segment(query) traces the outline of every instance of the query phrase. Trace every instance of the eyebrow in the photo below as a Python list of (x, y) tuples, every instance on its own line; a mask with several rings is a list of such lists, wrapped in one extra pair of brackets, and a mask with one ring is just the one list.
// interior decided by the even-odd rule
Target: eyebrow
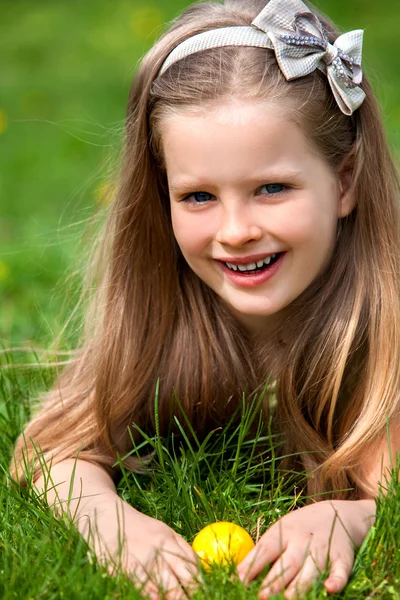
[[(263, 174), (255, 175), (251, 178), (247, 179), (249, 183), (253, 183), (257, 182), (257, 185), (264, 182), (275, 180), (274, 182), (279, 182), (283, 180), (296, 178), (302, 175), (302, 172), (297, 170), (279, 170), (275, 168), (272, 172)], [(194, 180), (192, 181), (183, 179), (182, 181), (178, 180), (176, 182), (169, 184), (169, 187), (172, 192), (181, 192), (196, 191), (214, 185), (213, 182), (205, 180)]]

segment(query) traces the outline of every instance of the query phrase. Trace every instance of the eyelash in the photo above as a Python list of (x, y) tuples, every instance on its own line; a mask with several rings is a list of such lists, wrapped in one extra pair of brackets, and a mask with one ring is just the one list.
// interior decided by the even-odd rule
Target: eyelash
[[(202, 202), (198, 202), (194, 201), (193, 196), (200, 193), (209, 195), (210, 196), (214, 196), (206, 192), (202, 192), (196, 191), (198, 192), (193, 192), (183, 197), (181, 201), (183, 202), (190, 203), (197, 205), (207, 204), (210, 200)], [(288, 192), (292, 188), (289, 186), (284, 184), (278, 183), (274, 183), (272, 184), (264, 184), (258, 189), (269, 186), (274, 185), (282, 186), (283, 190), (279, 192), (275, 193), (262, 194), (262, 195), (274, 197), (272, 196), (280, 196)]]

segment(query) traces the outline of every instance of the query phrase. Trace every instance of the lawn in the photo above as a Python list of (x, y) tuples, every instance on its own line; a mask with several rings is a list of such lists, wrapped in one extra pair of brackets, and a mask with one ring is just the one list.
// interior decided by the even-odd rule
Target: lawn
[[(115, 167), (119, 155), (127, 95), (137, 62), (163, 29), (163, 24), (189, 4), (186, 0), (112, 0), (69, 0), (0, 0), (0, 348), (36, 347), (39, 353), (14, 351), (0, 354), (0, 463), (2, 470), (0, 493), (0, 597), (8, 599), (109, 598), (139, 598), (127, 577), (110, 578), (105, 570), (88, 559), (87, 547), (67, 521), (56, 521), (31, 492), (20, 493), (8, 487), (6, 473), (13, 443), (31, 414), (32, 398), (50, 386), (54, 378), (53, 368), (22, 368), (14, 365), (22, 362), (34, 364), (46, 357), (40, 350), (50, 348), (76, 302), (88, 247), (112, 196)], [(280, 479), (275, 476), (272, 462), (267, 469), (248, 468), (248, 447), (236, 456), (237, 436), (227, 444), (223, 432), (214, 432), (207, 447), (192, 449), (185, 444), (177, 450), (155, 439), (156, 455), (151, 472), (141, 479), (128, 474), (120, 482), (120, 494), (148, 514), (156, 514), (191, 542), (196, 531), (212, 520), (228, 519), (242, 524), (255, 536), (305, 497), (296, 498), (290, 478)], [(400, 157), (400, 54), (397, 47), (400, 16), (398, 0), (319, 0), (318, 5), (345, 29), (365, 28), (364, 66), (379, 97), (393, 151)], [(395, 476), (385, 501), (378, 499), (378, 523), (358, 555), (350, 586), (338, 597), (347, 599), (400, 598), (400, 528), (398, 504), (398, 483)], [(196, 596), (200, 598), (256, 598), (257, 582), (247, 589), (231, 579), (227, 570), (208, 573)], [(80, 326), (79, 313), (61, 340), (60, 348), (72, 348)], [(308, 598), (325, 597), (319, 583)], [(98, 215), (92, 229), (86, 230), (94, 215)]]
[[(155, 454), (146, 474), (136, 475), (124, 470), (118, 486), (121, 497), (142, 512), (162, 520), (190, 542), (201, 528), (216, 521), (232, 521), (245, 528), (255, 540), (280, 517), (305, 503), (306, 497), (302, 491), (305, 479), (293, 479), (292, 474), (280, 473), (275, 456), (281, 440), (260, 424), (252, 435), (247, 435), (251, 422), (258, 422), (257, 405), (244, 405), (240, 425), (232, 430), (226, 426), (214, 431), (202, 442), (180, 435), (164, 440), (157, 436), (143, 440)], [(88, 546), (67, 519), (57, 521), (49, 508), (45, 507), (33, 489), (20, 490), (7, 486), (7, 477), (4, 471), (0, 491), (0, 597), (4, 600), (19, 599), (103, 599), (133, 600), (142, 597), (129, 578), (122, 574), (112, 578), (88, 553)], [(334, 596), (343, 600), (398, 599), (400, 588), (400, 512), (398, 508), (399, 480), (394, 471), (392, 480), (385, 483), (385, 498), (382, 493), (377, 500), (377, 520), (357, 555), (351, 579), (343, 593)], [(0, 438), (1, 466), (6, 471), (12, 442), (30, 413), (29, 391), (47, 388), (51, 379), (43, 369), (27, 379), (26, 374), (15, 368), (0, 373), (0, 398), (3, 408), (0, 418), (4, 435)], [(244, 587), (234, 576), (234, 568), (224, 567), (205, 571), (193, 596), (194, 600), (215, 599), (257, 599), (261, 578)], [(309, 600), (328, 597), (322, 586), (322, 577), (305, 597)]]

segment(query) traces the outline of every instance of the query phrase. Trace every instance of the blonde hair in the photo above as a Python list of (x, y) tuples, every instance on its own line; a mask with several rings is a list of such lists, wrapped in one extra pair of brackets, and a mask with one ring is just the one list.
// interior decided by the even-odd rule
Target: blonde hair
[[(308, 492), (316, 495), (332, 491), (334, 497), (357, 497), (368, 489), (359, 472), (363, 459), (385, 434), (387, 421), (397, 412), (400, 383), (399, 255), (399, 180), (388, 147), (374, 94), (366, 78), (362, 84), (367, 99), (351, 118), (340, 113), (324, 75), (319, 71), (288, 83), (280, 72), (271, 49), (228, 47), (203, 51), (177, 62), (158, 78), (158, 72), (167, 55), (183, 40), (202, 31), (224, 26), (249, 25), (265, 4), (265, 0), (226, 0), (224, 4), (205, 2), (191, 6), (145, 56), (134, 80), (128, 106), (124, 159), (118, 193), (111, 207), (95, 261), (91, 282), (97, 289), (87, 314), (85, 336), (76, 357), (66, 367), (23, 434), (17, 442), (10, 473), (23, 482), (25, 477), (17, 468), (27, 456), (37, 475), (39, 467), (30, 440), (40, 447), (43, 460), (56, 462), (76, 456), (101, 464), (111, 472), (121, 447), (120, 434), (133, 422), (149, 433), (154, 431), (154, 396), (156, 381), (160, 380), (159, 405), (161, 433), (168, 431), (174, 389), (190, 421), (200, 434), (234, 414), (243, 393), (250, 394), (262, 388), (274, 364), (277, 382), (276, 426), (285, 433), (286, 451), (300, 453), (297, 463), (310, 473)], [(354, 211), (338, 223), (336, 247), (328, 269), (285, 310), (285, 328), (290, 329), (290, 344), (276, 365), (273, 356), (280, 331), (264, 343), (251, 341), (217, 296), (187, 266), (172, 234), (159, 124), (168, 112), (203, 107), (233, 96), (267, 100), (285, 107), (288, 117), (298, 124), (334, 171), (347, 159), (353, 167), (352, 188), (358, 203)], [(321, 19), (332, 43), (339, 34), (332, 23), (314, 9)], [(124, 461), (128, 469), (138, 469), (138, 461), (131, 456)], [(353, 492), (333, 492), (354, 487)]]

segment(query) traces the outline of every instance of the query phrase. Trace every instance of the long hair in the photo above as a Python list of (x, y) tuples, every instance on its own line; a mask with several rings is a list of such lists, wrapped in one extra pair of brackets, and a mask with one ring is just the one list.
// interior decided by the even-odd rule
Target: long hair
[[(191, 35), (219, 27), (249, 25), (265, 4), (265, 0), (226, 0), (224, 4), (205, 2), (191, 6), (145, 56), (134, 79), (127, 110), (125, 148), (118, 193), (112, 204), (93, 265), (89, 287), (97, 287), (86, 317), (85, 334), (76, 357), (67, 366), (16, 444), (11, 473), (23, 481), (23, 454), (34, 463), (35, 475), (39, 470), (30, 439), (41, 449), (43, 459), (57, 461), (76, 456), (101, 464), (111, 472), (118, 452), (123, 453), (125, 428), (132, 423), (149, 432), (154, 431), (154, 391), (159, 379), (159, 415), (162, 432), (167, 432), (174, 390), (194, 428), (201, 433), (234, 413), (243, 394), (251, 394), (262, 389), (272, 369), (277, 383), (276, 427), (285, 434), (287, 453), (299, 452), (297, 462), (309, 472), (309, 494), (332, 492), (334, 497), (357, 497), (367, 490), (359, 469), (364, 458), (385, 433), (387, 420), (397, 411), (400, 380), (399, 190), (399, 178), (390, 155), (374, 93), (365, 77), (362, 86), (367, 98), (351, 118), (342, 114), (335, 102), (325, 75), (319, 71), (287, 83), (270, 49), (239, 47), (218, 48), (196, 53), (172, 65), (162, 76), (158, 76), (160, 67), (173, 48)], [(188, 267), (173, 236), (160, 130), (163, 117), (183, 109), (200, 110), (233, 97), (269, 101), (284, 108), (288, 119), (301, 126), (310, 141), (334, 171), (347, 159), (353, 167), (352, 190), (358, 202), (354, 211), (338, 223), (336, 244), (329, 267), (285, 311), (284, 325), (290, 341), (276, 362), (273, 353), (281, 335), (278, 330), (263, 342), (250, 339), (217, 296)], [(339, 34), (333, 23), (313, 8), (320, 18), (332, 44)], [(138, 461), (130, 456), (125, 462), (128, 469), (139, 469)], [(352, 487), (354, 492), (335, 492)]]

